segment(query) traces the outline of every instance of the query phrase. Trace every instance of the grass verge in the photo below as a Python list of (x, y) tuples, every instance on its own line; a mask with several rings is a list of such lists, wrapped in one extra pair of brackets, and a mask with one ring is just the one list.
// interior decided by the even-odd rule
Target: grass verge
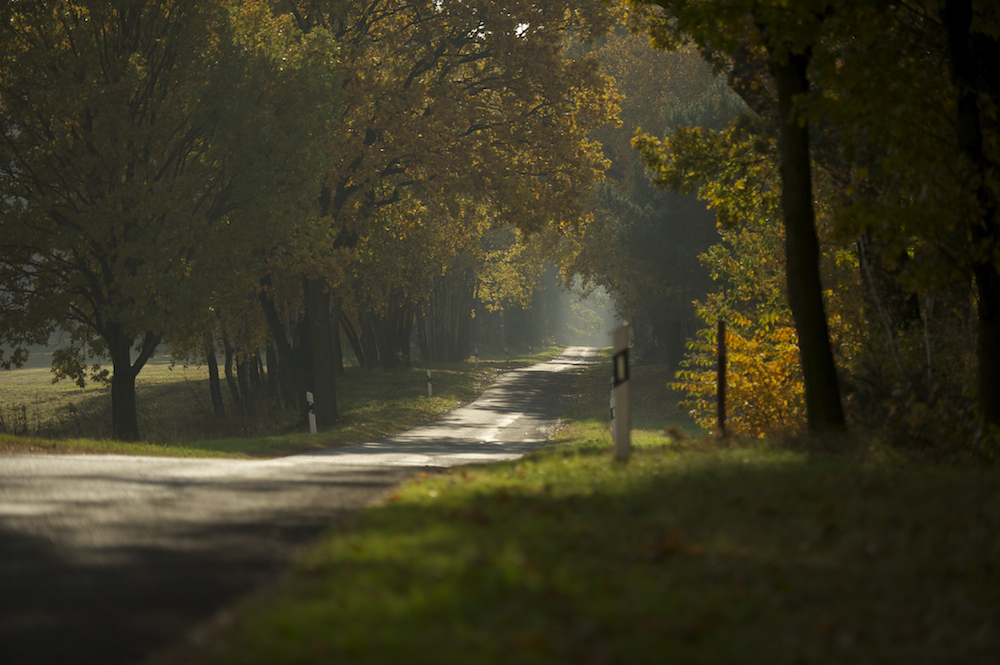
[(635, 433), (637, 447), (629, 464), (614, 463), (605, 425), (606, 377), (598, 371), (583, 377), (573, 414), (556, 444), (518, 462), (424, 474), (403, 485), (385, 504), (354, 516), (303, 555), (283, 582), (250, 598), (201, 630), (195, 641), (163, 654), (160, 663), (644, 663), (995, 663), (1000, 644), (1000, 473), (996, 468), (935, 466), (888, 461), (857, 446), (850, 455), (813, 452), (761, 444), (683, 443), (662, 434), (667, 421), (652, 398), (637, 408), (637, 422), (656, 427)]
[[(472, 400), (506, 370), (553, 358), (562, 350), (554, 346), (540, 349), (534, 355), (513, 357), (509, 364), (504, 360), (482, 360), (476, 368), (471, 362), (414, 366), (410, 368), (387, 371), (368, 371), (352, 366), (337, 384), (341, 423), (314, 436), (295, 427), (296, 414), (272, 412), (260, 414), (251, 421), (234, 416), (219, 418), (213, 414), (204, 368), (176, 367), (161, 363), (144, 369), (137, 387), (140, 427), (146, 440), (130, 444), (110, 439), (110, 396), (108, 390), (94, 387), (80, 389), (69, 383), (52, 384), (50, 371), (39, 368), (0, 373), (0, 453), (114, 454), (183, 457), (268, 458), (374, 440), (431, 421), (452, 408)], [(44, 436), (8, 433), (15, 426), (59, 434)], [(426, 370), (432, 370), (433, 398), (427, 398)]]

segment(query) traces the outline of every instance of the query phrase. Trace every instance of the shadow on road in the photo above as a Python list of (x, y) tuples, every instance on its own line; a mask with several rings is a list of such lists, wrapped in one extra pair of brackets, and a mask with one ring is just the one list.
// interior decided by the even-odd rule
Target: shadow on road
[(589, 363), (592, 352), (582, 352), (504, 375), (482, 398), (430, 425), (390, 439), (308, 455), (264, 461), (202, 460), (97, 456), (0, 456), (0, 661), (5, 665), (112, 665), (138, 662), (239, 597), (272, 578), (290, 561), (295, 552), (344, 515), (380, 499), (421, 466), (439, 466), (516, 457), (542, 444), (567, 405), (577, 371)]

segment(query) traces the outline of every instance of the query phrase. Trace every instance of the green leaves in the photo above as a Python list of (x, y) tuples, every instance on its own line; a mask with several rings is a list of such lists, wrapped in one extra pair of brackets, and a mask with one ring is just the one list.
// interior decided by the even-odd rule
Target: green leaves
[[(180, 347), (189, 337), (199, 339), (221, 298), (256, 284), (259, 257), (300, 227), (317, 196), (326, 162), (327, 115), (338, 101), (337, 76), (326, 68), (337, 51), (323, 30), (305, 39), (290, 20), (271, 13), (270, 3), (178, 0), (152, 2), (17, 4), (0, 27), (0, 196), (3, 208), (3, 237), (0, 241), (0, 340), (24, 343), (60, 327), (82, 337), (101, 337), (115, 357), (115, 373), (136, 374), (149, 354), (143, 352), (133, 366), (125, 351), (137, 337), (151, 342), (164, 336)], [(86, 372), (78, 350), (56, 356), (56, 376), (82, 381)]]

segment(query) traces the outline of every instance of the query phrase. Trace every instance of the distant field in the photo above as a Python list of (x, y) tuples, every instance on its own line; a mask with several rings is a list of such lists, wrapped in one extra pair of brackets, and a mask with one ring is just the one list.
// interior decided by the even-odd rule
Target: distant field
[[(110, 393), (104, 386), (89, 383), (83, 390), (67, 379), (54, 384), (51, 368), (52, 352), (66, 345), (64, 339), (68, 334), (53, 334), (49, 344), (29, 347), (29, 357), (20, 369), (0, 370), (0, 433), (32, 433), (37, 435), (58, 437), (90, 435), (101, 436), (107, 428), (99, 427), (95, 430), (96, 422), (105, 416), (110, 417)], [(207, 367), (174, 366), (164, 346), (147, 362), (136, 382), (140, 393), (155, 385), (180, 381), (194, 382), (205, 380), (207, 386)], [(0, 346), (6, 356), (10, 347)]]
[[(296, 411), (283, 410), (272, 400), (260, 400), (249, 417), (236, 416), (224, 379), (222, 389), (228, 415), (220, 418), (214, 414), (209, 392), (207, 367), (171, 365), (168, 358), (159, 357), (142, 369), (137, 381), (138, 420), (143, 441), (130, 445), (111, 441), (110, 390), (93, 384), (81, 389), (68, 380), (53, 384), (47, 366), (0, 372), (0, 451), (105, 453), (229, 457), (269, 457), (375, 439), (427, 422), (445, 411), (474, 398), (508, 366), (504, 360), (482, 359), (477, 370), (473, 363), (438, 364), (385, 371), (346, 367), (346, 375), (338, 383), (339, 425), (317, 436), (303, 435)], [(553, 357), (561, 350), (554, 346), (538, 349), (532, 356), (512, 356), (511, 367), (521, 366)], [(426, 368), (434, 372), (434, 397), (426, 398)]]
[[(47, 345), (36, 345), (28, 347), (29, 353), (28, 359), (21, 369), (47, 369), (51, 367), (52, 354), (54, 350), (68, 346), (69, 334), (57, 332), (52, 335)], [(164, 365), (172, 362), (165, 344), (157, 348), (156, 355), (148, 361), (147, 365)], [(5, 356), (9, 353), (10, 347), (0, 344), (0, 348)], [(3, 373), (0, 371), (0, 383), (3, 383)]]
[[(0, 432), (30, 434), (44, 437), (59, 438), (83, 436), (97, 438), (110, 436), (110, 390), (102, 385), (90, 383), (83, 389), (66, 380), (54, 383), (51, 369), (46, 366), (0, 372)], [(149, 429), (150, 440), (157, 443), (178, 442), (199, 437), (198, 432), (180, 424), (211, 414), (207, 369), (202, 366), (171, 366), (169, 358), (156, 358), (144, 367), (137, 380), (140, 426), (145, 424)]]

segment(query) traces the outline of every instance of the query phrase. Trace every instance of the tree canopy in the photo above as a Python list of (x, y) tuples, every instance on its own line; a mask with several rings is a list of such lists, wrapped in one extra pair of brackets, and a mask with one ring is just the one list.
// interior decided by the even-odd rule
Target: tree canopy
[[(716, 70), (728, 72), (729, 83), (756, 113), (758, 120), (747, 124), (758, 138), (745, 143), (765, 163), (780, 164), (784, 196), (781, 207), (785, 222), (787, 294), (796, 323), (798, 344), (802, 351), (806, 393), (825, 394), (821, 402), (832, 405), (831, 381), (810, 381), (808, 351), (826, 336), (852, 398), (869, 395), (857, 413), (879, 411), (875, 404), (892, 405), (882, 415), (907, 412), (926, 424), (932, 413), (961, 422), (963, 384), (975, 376), (979, 445), (988, 447), (998, 419), (996, 337), (997, 234), (995, 148), (997, 89), (986, 62), (997, 50), (996, 14), (984, 3), (953, 0), (880, 5), (858, 2), (750, 3), (737, 0), (694, 2), (665, 0), (653, 8), (636, 2), (639, 22), (661, 47), (678, 48), (696, 44)], [(643, 138), (638, 143), (663, 184), (680, 189), (697, 182), (701, 192), (734, 213), (735, 223), (744, 225), (746, 181), (725, 179), (735, 162), (717, 162), (714, 137), (689, 133), (684, 140)], [(860, 285), (856, 309), (868, 320), (848, 354), (841, 343), (850, 324), (843, 318), (846, 290)], [(811, 286), (811, 314), (801, 309), (803, 260), (822, 274), (821, 286)], [(821, 266), (828, 259), (856, 269), (850, 278)], [(973, 335), (966, 332), (970, 305), (977, 311)], [(966, 371), (970, 337), (977, 347), (974, 364)], [(791, 239), (792, 228), (806, 231), (806, 244)], [(765, 146), (777, 137), (780, 149), (776, 158)], [(821, 318), (831, 326), (829, 336), (813, 325)], [(819, 419), (832, 424), (828, 410)]]
[[(295, 337), (312, 341), (306, 346), (287, 338), (287, 327), (272, 310), (268, 317), (271, 332), (289, 361), (283, 364), (300, 372), (298, 393), (310, 388), (316, 395), (316, 415), (322, 424), (336, 420), (333, 358), (312, 358), (332, 335), (327, 314), (336, 295), (342, 268), (337, 250), (363, 250), (391, 240), (383, 230), (428, 222), (431, 216), (456, 222), (445, 233), (464, 234), (475, 227), (475, 216), (465, 212), (487, 206), (492, 224), (511, 224), (531, 233), (552, 227), (567, 233), (584, 225), (589, 210), (581, 201), (591, 184), (601, 179), (607, 166), (599, 145), (588, 133), (614, 117), (618, 101), (592, 55), (569, 56), (564, 47), (567, 41), (600, 37), (614, 21), (614, 10), (591, 0), (573, 0), (506, 6), (490, 2), (368, 0), (356, 2), (294, 2), (292, 12), (302, 31), (326, 30), (341, 44), (344, 102), (332, 119), (336, 140), (327, 146), (333, 166), (326, 171), (317, 213), (329, 252), (314, 253), (315, 260), (295, 268), (305, 277), (304, 319), (316, 328)], [(406, 303), (396, 291), (392, 317), (376, 316), (385, 326)], [(449, 252), (435, 251), (443, 260), (436, 269), (447, 270)], [(418, 302), (423, 288), (407, 289)], [(265, 289), (263, 306), (273, 310)], [(407, 234), (407, 238), (427, 237), (422, 232)], [(367, 310), (369, 301), (354, 299)], [(407, 327), (396, 326), (400, 338)]]
[[(321, 426), (337, 420), (335, 378), (337, 313), (388, 323), (378, 308), (403, 307), (398, 331), (404, 338), (419, 307), (431, 297), (434, 279), (459, 259), (463, 236), (471, 248), (492, 227), (513, 225), (527, 232), (571, 232), (587, 223), (586, 192), (607, 167), (599, 145), (588, 134), (617, 113), (617, 98), (591, 55), (568, 56), (566, 43), (600, 37), (615, 20), (615, 10), (598, 2), (570, 0), (503, 7), (491, 2), (259, 2), (167, 0), (103, 3), (83, 1), (67, 3), (12, 3), (3, 8), (0, 49), (0, 220), (2, 339), (15, 347), (2, 361), (9, 367), (23, 360), (24, 347), (60, 327), (73, 333), (74, 348), (59, 355), (60, 375), (85, 380), (82, 349), (112, 359), (115, 436), (136, 438), (134, 378), (162, 339), (179, 353), (213, 354), (217, 327), (229, 357), (251, 355), (266, 338), (289, 398), (304, 410), (306, 390), (313, 390)], [(377, 282), (350, 281), (381, 264)], [(239, 314), (256, 299), (262, 316)]]
[[(12, 3), (3, 10), (0, 46), (0, 277), (0, 338), (16, 347), (46, 339), (57, 326), (72, 332), (74, 341), (112, 359), (112, 388), (116, 437), (136, 439), (134, 378), (163, 337), (181, 339), (200, 332), (218, 299), (249, 269), (253, 256), (306, 218), (302, 202), (319, 183), (314, 169), (325, 160), (314, 139), (326, 129), (323, 114), (338, 98), (334, 76), (301, 71), (333, 53), (322, 38), (280, 41), (264, 8), (237, 3), (164, 0), (157, 2)], [(23, 350), (1, 360), (8, 367), (23, 359)], [(83, 368), (70, 366), (65, 371), (79, 378)], [(276, 217), (284, 218), (282, 226), (268, 223)]]

